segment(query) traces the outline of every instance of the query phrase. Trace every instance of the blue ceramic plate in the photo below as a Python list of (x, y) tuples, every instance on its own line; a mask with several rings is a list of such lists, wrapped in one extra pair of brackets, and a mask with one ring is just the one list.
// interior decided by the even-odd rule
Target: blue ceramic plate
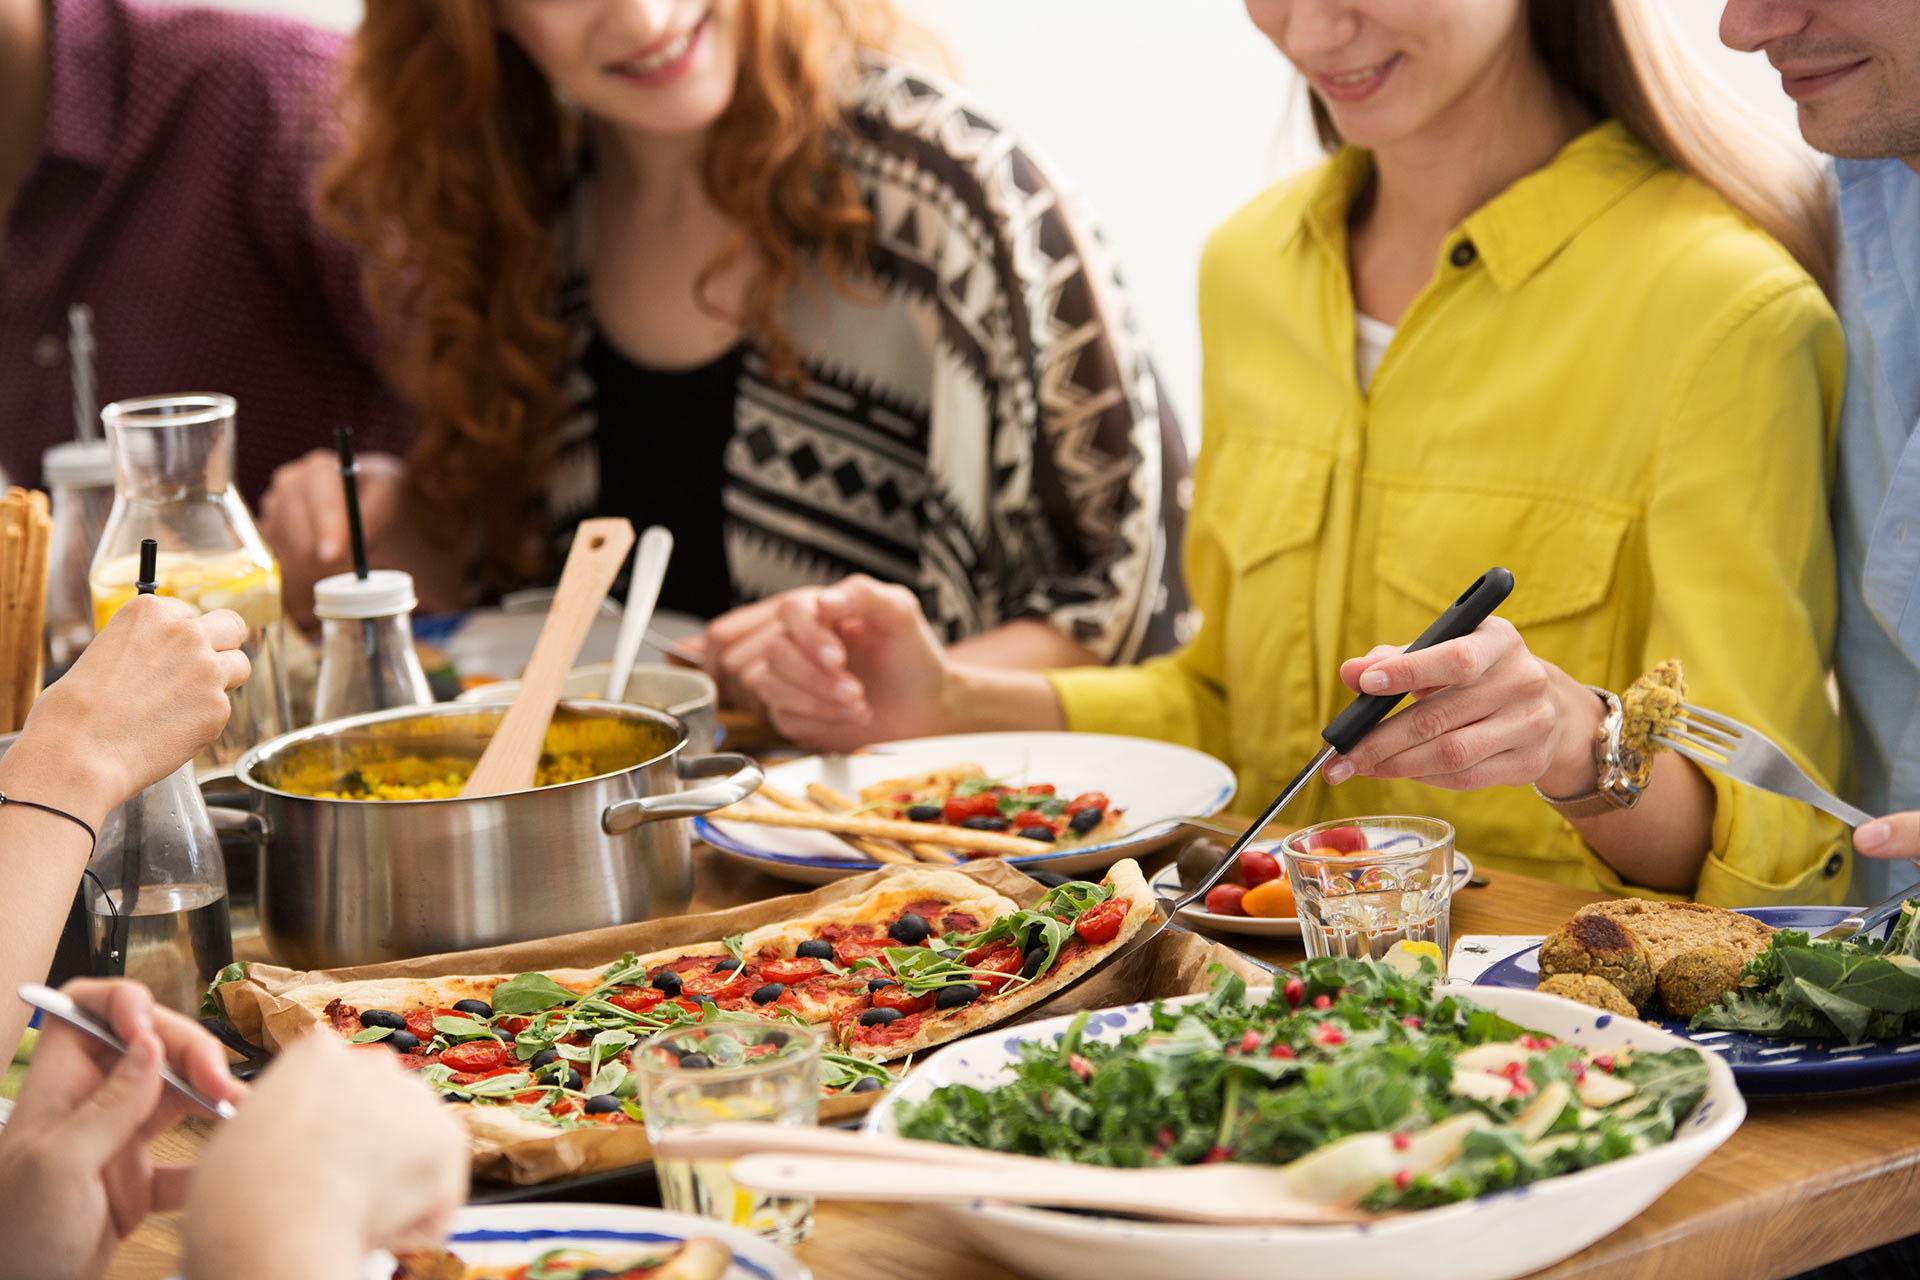
[[(564, 1247), (604, 1253), (617, 1260), (672, 1246), (689, 1237), (702, 1236), (718, 1240), (732, 1251), (733, 1258), (723, 1280), (811, 1280), (811, 1272), (787, 1253), (750, 1232), (718, 1222), (663, 1210), (619, 1205), (540, 1204), (471, 1206), (457, 1212), (448, 1232), (448, 1248), (470, 1265), (510, 1266), (530, 1264), (547, 1250)], [(375, 1254), (365, 1273), (370, 1277), (391, 1277), (395, 1265), (387, 1254)]]
[[(1655, 1023), (1720, 1056), (1731, 1068), (1742, 1091), (1750, 1096), (1828, 1094), (1879, 1088), (1920, 1079), (1920, 1039), (1849, 1046), (1842, 1041), (1794, 1040), (1720, 1031), (1691, 1031), (1681, 1022), (1662, 1019)], [(1818, 932), (1839, 922), (1856, 908), (1840, 906), (1752, 907), (1741, 912), (1770, 926)], [(1509, 988), (1533, 988), (1539, 979), (1537, 945), (1488, 967), (1475, 984)]]

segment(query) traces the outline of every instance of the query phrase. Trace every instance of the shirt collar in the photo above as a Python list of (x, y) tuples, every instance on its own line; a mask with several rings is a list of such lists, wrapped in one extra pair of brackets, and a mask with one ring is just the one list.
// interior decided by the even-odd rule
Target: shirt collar
[[(1587, 225), (1663, 165), (1663, 161), (1616, 121), (1608, 120), (1592, 127), (1566, 144), (1543, 168), (1525, 175), (1467, 217), (1460, 228), (1473, 244), (1493, 281), (1505, 293), (1519, 288)], [(1308, 198), (1302, 223), (1327, 251), (1344, 257), (1347, 212), (1373, 172), (1371, 153), (1348, 147), (1333, 156)]]
[(51, 80), (43, 142), (43, 152), (97, 168), (104, 168), (110, 159), (127, 59), (124, 25), (127, 17), (114, 0), (53, 0), (49, 7), (49, 35), (51, 55)]

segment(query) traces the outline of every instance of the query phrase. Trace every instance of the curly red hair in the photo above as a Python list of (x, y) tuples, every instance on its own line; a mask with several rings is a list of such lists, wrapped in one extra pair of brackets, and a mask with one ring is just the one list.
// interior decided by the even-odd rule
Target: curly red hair
[[(568, 356), (569, 335), (557, 315), (558, 272), (551, 229), (563, 211), (576, 128), (531, 59), (495, 24), (492, 5), (466, 0), (384, 0), (367, 6), (342, 85), (346, 138), (321, 175), (321, 205), (331, 225), (362, 250), (368, 301), (395, 345), (394, 380), (417, 401), (422, 425), (410, 455), (412, 483), (442, 528), (467, 528), (484, 585), (500, 590), (526, 581), (545, 561), (538, 502), (563, 404), (557, 381)], [(899, 25), (890, 0), (740, 0), (740, 62), (733, 99), (709, 134), (702, 173), (709, 196), (739, 229), (701, 276), (701, 303), (723, 315), (707, 298), (705, 284), (745, 255), (757, 263), (735, 322), (766, 349), (774, 373), (796, 378), (799, 365), (776, 317), (782, 296), (799, 279), (804, 252), (838, 286), (854, 291), (864, 278), (872, 217), (836, 153), (859, 50), (887, 48)]]

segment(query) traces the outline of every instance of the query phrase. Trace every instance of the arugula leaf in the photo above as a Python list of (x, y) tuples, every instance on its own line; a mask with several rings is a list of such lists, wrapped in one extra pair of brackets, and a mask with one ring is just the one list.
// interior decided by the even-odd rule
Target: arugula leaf
[(223, 967), (212, 979), (202, 995), (199, 1012), (199, 1016), (217, 1018), (223, 1015), (213, 992), (216, 988), (227, 983), (244, 980), (246, 973), (246, 966), (244, 962), (233, 962)]
[(744, 952), (744, 933), (735, 933), (722, 938), (722, 945), (734, 959), (744, 964), (746, 959)]
[(440, 1015), (432, 1019), (433, 1029), (440, 1035), (453, 1040), (465, 1040), (491, 1038), (492, 1032), (487, 1026), (466, 1015)]
[(486, 1077), (466, 1085), (451, 1086), (475, 1097), (504, 1098), (534, 1086), (535, 1082), (529, 1073), (511, 1073), (505, 1075)]
[(349, 1043), (357, 1044), (374, 1043), (385, 1039), (391, 1035), (394, 1029), (389, 1027), (368, 1027), (356, 1033), (349, 1038)]
[(555, 982), (543, 973), (521, 973), (495, 987), (490, 1003), (496, 1014), (526, 1015), (539, 1013), (563, 1005), (572, 1004), (580, 999), (579, 995)]
[(607, 1061), (594, 1072), (585, 1090), (588, 1097), (606, 1093), (615, 1093), (622, 1084), (626, 1082), (629, 1072), (627, 1067), (616, 1059)]

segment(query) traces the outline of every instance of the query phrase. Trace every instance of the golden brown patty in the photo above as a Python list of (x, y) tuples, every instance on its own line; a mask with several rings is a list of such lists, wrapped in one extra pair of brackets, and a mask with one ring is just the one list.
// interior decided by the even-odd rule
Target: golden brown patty
[(1656, 985), (1661, 1002), (1670, 1016), (1688, 1020), (1701, 1010), (1718, 1004), (1723, 996), (1738, 986), (1742, 964), (1733, 953), (1720, 947), (1702, 946), (1676, 955), (1658, 970)]
[(1648, 949), (1625, 927), (1617, 921), (1604, 916), (1577, 915), (1543, 942), (1538, 960), (1543, 977), (1555, 975), (1592, 975), (1611, 983), (1628, 1002), (1637, 1007), (1646, 1003), (1654, 991), (1654, 971)]
[(1613, 984), (1602, 978), (1589, 974), (1562, 973), (1542, 977), (1537, 986), (1539, 991), (1577, 1001), (1613, 1013), (1626, 1016), (1637, 1016), (1637, 1010)]
[(1621, 899), (1591, 904), (1580, 909), (1575, 918), (1602, 917), (1622, 923), (1646, 946), (1656, 973), (1678, 955), (1705, 945), (1724, 949), (1743, 964), (1768, 946), (1774, 930), (1750, 917), (1704, 904)]

